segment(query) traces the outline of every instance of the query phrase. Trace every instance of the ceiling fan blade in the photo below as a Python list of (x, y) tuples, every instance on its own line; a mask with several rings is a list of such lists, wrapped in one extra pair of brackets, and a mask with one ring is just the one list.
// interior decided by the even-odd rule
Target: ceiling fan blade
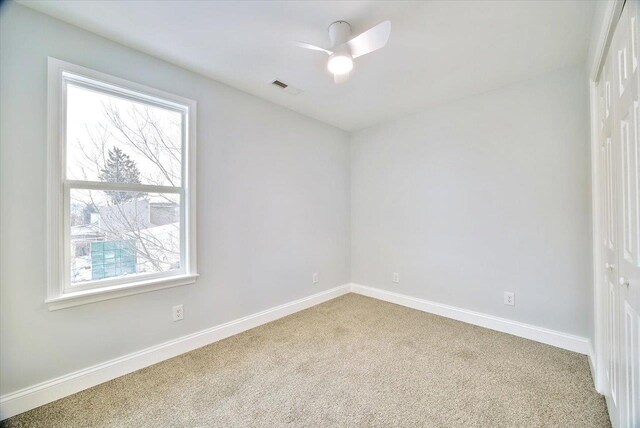
[(299, 47), (312, 50), (321, 51), (326, 53), (330, 56), (333, 52), (331, 51), (317, 46), (302, 42), (294, 42), (295, 45)]
[(350, 46), (352, 57), (356, 58), (379, 49), (385, 46), (389, 38), (391, 27), (391, 23), (387, 20), (377, 25), (346, 42)]

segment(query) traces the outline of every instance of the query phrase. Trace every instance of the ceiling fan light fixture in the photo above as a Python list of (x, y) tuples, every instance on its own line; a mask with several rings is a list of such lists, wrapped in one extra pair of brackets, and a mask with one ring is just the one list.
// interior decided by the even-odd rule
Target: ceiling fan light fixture
[(331, 43), (331, 48), (327, 49), (303, 42), (295, 42), (296, 45), (302, 48), (323, 52), (329, 56), (327, 67), (328, 71), (333, 74), (335, 84), (346, 81), (354, 66), (354, 59), (383, 48), (386, 44), (389, 38), (391, 27), (391, 22), (386, 20), (353, 38), (351, 36), (351, 27), (347, 21), (338, 21), (334, 22), (330, 25), (328, 30)]
[(353, 60), (349, 54), (343, 53), (339, 54), (337, 53), (330, 56), (327, 65), (328, 70), (335, 75), (339, 75), (348, 74), (353, 68)]

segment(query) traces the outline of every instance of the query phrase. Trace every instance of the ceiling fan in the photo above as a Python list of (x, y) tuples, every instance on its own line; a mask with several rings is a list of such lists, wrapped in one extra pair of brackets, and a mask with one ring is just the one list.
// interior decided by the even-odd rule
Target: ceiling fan
[(375, 26), (355, 37), (351, 38), (351, 27), (349, 23), (345, 21), (337, 21), (331, 24), (328, 29), (331, 44), (331, 48), (327, 49), (306, 43), (300, 42), (295, 43), (298, 47), (324, 52), (329, 55), (327, 66), (328, 70), (333, 74), (335, 83), (340, 83), (346, 81), (353, 67), (353, 59), (366, 54), (380, 49), (386, 45), (391, 31), (391, 23), (387, 20)]

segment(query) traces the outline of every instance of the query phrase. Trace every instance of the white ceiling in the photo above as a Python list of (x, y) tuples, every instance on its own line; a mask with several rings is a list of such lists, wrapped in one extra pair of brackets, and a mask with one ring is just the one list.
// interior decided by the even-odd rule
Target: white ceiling
[[(566, 65), (585, 62), (594, 2), (588, 1), (334, 1), (305, 2), (301, 1), (76, 1), (60, 0), (56, 1), (21, 1), (25, 5), (134, 48), (195, 71), (229, 85), (348, 131), (356, 130), (418, 111), (454, 99), (490, 90), (506, 84), (523, 80)], [(355, 35), (388, 18), (393, 23), (388, 45), (381, 50), (357, 59), (349, 81), (336, 85), (326, 70), (326, 54), (293, 47), (292, 41), (302, 41), (329, 47), (327, 28), (335, 20), (345, 20), (351, 23)], [(289, 95), (269, 84), (275, 78), (304, 90), (300, 95)]]

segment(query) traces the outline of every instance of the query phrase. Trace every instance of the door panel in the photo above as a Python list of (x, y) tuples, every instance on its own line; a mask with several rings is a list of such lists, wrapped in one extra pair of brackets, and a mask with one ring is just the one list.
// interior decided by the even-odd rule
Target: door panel
[(615, 427), (640, 427), (640, 171), (640, 108), (639, 104), (640, 70), (639, 8), (637, 0), (626, 2), (616, 27), (597, 87), (598, 98), (600, 175), (599, 182), (601, 196), (599, 207), (601, 234), (597, 242), (601, 245), (603, 263), (605, 268), (602, 285), (607, 299), (605, 313), (606, 328), (604, 341), (606, 396), (611, 420)]
[(624, 336), (624, 348), (625, 352), (624, 359), (625, 372), (623, 373), (625, 382), (624, 388), (625, 390), (626, 402), (623, 410), (626, 414), (620, 419), (630, 427), (640, 427), (640, 411), (639, 407), (640, 399), (640, 317), (637, 311), (627, 302), (624, 303), (624, 324), (623, 328)]
[(600, 211), (602, 219), (602, 248), (604, 271), (603, 286), (607, 288), (604, 294), (607, 298), (605, 318), (606, 324), (605, 345), (607, 349), (605, 353), (606, 361), (606, 397), (610, 415), (614, 426), (618, 426), (619, 402), (619, 368), (620, 364), (619, 353), (619, 297), (618, 274), (618, 188), (617, 152), (614, 117), (614, 100), (618, 98), (621, 88), (617, 87), (613, 77), (615, 71), (613, 58), (617, 59), (617, 53), (614, 49), (610, 49), (601, 75), (601, 79), (598, 85), (602, 92), (602, 107), (599, 113), (601, 117), (600, 136), (601, 152), (601, 200)]
[(608, 402), (610, 413), (618, 411), (618, 402), (617, 398), (619, 372), (618, 371), (618, 332), (617, 320), (618, 308), (618, 301), (617, 284), (608, 281), (608, 333), (608, 338), (607, 343), (609, 348), (607, 377), (609, 381), (609, 388), (610, 402)]
[(638, 131), (638, 91), (640, 80), (638, 62), (638, 37), (637, 30), (638, 6), (637, 1), (627, 1), (615, 31), (611, 47), (616, 59), (614, 77), (616, 90), (612, 105), (614, 151), (618, 151), (618, 157), (614, 162), (614, 169), (618, 170), (617, 178), (618, 186), (618, 234), (620, 245), (618, 257), (618, 310), (619, 316), (618, 349), (616, 357), (618, 361), (617, 386), (617, 402), (620, 427), (640, 427), (640, 399), (639, 395), (640, 375), (640, 327), (640, 185), (639, 162), (640, 156)]

